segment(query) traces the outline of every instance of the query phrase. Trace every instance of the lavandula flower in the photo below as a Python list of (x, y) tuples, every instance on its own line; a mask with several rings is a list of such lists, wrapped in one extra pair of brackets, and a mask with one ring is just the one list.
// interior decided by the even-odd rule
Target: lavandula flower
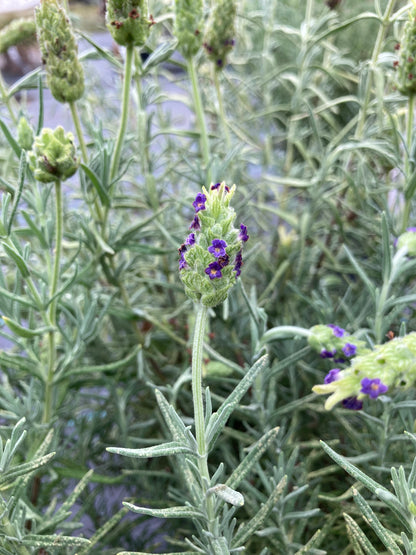
[(42, 60), (45, 65), (48, 85), (54, 98), (60, 102), (73, 102), (81, 98), (84, 92), (84, 74), (82, 66), (78, 59), (78, 50), (71, 24), (64, 10), (56, 0), (42, 0), (40, 6), (35, 10), (38, 40), (42, 56)]
[(409, 12), (409, 18), (404, 27), (402, 38), (399, 45), (396, 45), (396, 48), (399, 52), (399, 59), (394, 63), (394, 67), (397, 69), (396, 84), (398, 90), (404, 95), (409, 96), (415, 94), (416, 90), (416, 7), (413, 7)]
[(221, 70), (226, 64), (226, 58), (228, 54), (234, 46), (236, 7), (235, 0), (217, 0), (211, 13), (208, 23), (203, 45), (209, 59), (213, 61), (217, 70)]
[(148, 13), (148, 4), (147, 0), (108, 0), (106, 7), (106, 18), (107, 26), (115, 42), (120, 45), (125, 46), (143, 46), (148, 38), (150, 32), (150, 28), (154, 22), (152, 17)]
[(186, 59), (192, 58), (198, 51), (202, 43), (203, 9), (202, 0), (175, 0), (175, 11), (174, 34), (178, 40), (178, 49)]
[(365, 343), (352, 335), (349, 335), (346, 330), (334, 324), (320, 325), (313, 326), (310, 330), (311, 334), (308, 340), (310, 346), (320, 354), (321, 358), (333, 358), (337, 361), (341, 362), (345, 361), (344, 357), (349, 358), (368, 350)]
[(373, 350), (364, 351), (351, 359), (350, 366), (335, 373), (329, 373), (324, 380), (324, 384), (314, 386), (313, 391), (318, 394), (330, 394), (325, 404), (325, 408), (329, 410), (339, 402), (343, 402), (344, 407), (358, 410), (366, 397), (372, 400), (395, 388), (406, 389), (414, 385), (416, 381), (416, 332), (412, 332), (403, 337), (398, 337), (384, 344), (375, 346)]
[(236, 214), (230, 203), (235, 191), (235, 185), (231, 188), (222, 183), (211, 187), (208, 192), (205, 188), (197, 194), (192, 204), (195, 212), (190, 228), (192, 232), (179, 250), (180, 259), (179, 261), (180, 275), (185, 287), (185, 291), (190, 298), (208, 307), (213, 307), (225, 300), (230, 289), (241, 272), (242, 260), (242, 247), (244, 243), (240, 236), (241, 232), (234, 225)]

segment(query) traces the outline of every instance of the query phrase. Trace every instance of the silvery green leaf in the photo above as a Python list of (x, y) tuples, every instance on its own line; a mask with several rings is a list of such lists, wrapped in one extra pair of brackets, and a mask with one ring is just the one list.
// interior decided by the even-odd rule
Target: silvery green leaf
[(159, 518), (200, 518), (203, 516), (201, 512), (191, 507), (185, 506), (180, 506), (158, 509), (151, 508), (147, 507), (140, 507), (135, 505), (128, 502), (123, 502), (123, 505), (131, 511), (139, 514), (143, 514), (153, 516)]
[(70, 536), (48, 535), (44, 535), (28, 534), (21, 539), (20, 542), (22, 545), (40, 548), (47, 546), (58, 547), (84, 546), (89, 544), (89, 540), (85, 538), (75, 537)]
[(394, 540), (390, 532), (383, 526), (366, 500), (361, 496), (357, 490), (353, 489), (354, 500), (368, 523), (382, 542), (392, 555), (402, 555), (402, 551)]
[(244, 499), (243, 495), (239, 492), (231, 488), (224, 484), (218, 484), (212, 487), (207, 490), (207, 495), (214, 494), (221, 499), (226, 502), (234, 506), (239, 507), (244, 506)]
[(256, 514), (249, 521), (242, 525), (240, 527), (234, 536), (232, 546), (236, 547), (244, 545), (245, 543), (263, 523), (273, 509), (277, 501), (282, 494), (287, 482), (287, 476), (283, 476), (265, 503), (260, 508)]
[(238, 384), (231, 394), (225, 400), (217, 411), (213, 413), (208, 423), (206, 432), (207, 436), (208, 450), (211, 450), (216, 442), (229, 417), (243, 396), (252, 384), (259, 372), (265, 369), (265, 368), (268, 363), (268, 358), (266, 354), (249, 369), (247, 373)]
[(178, 442), (173, 441), (159, 445), (156, 445), (151, 447), (135, 449), (128, 448), (110, 447), (105, 449), (111, 453), (134, 458), (148, 458), (166, 456), (182, 453), (188, 453), (193, 454), (193, 452), (186, 446)]
[(377, 555), (377, 551), (372, 545), (370, 541), (359, 526), (348, 514), (344, 513), (343, 516), (346, 522), (348, 536), (353, 547), (355, 555)]
[(276, 427), (268, 432), (253, 446), (243, 460), (232, 473), (228, 480), (226, 481), (226, 485), (232, 488), (236, 488), (246, 477), (263, 454), (272, 443), (277, 435), (280, 428)]

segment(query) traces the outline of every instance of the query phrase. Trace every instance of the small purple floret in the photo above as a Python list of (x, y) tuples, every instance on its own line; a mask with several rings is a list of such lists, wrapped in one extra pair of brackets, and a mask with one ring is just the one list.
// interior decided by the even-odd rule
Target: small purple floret
[(215, 257), (217, 258), (225, 256), (226, 254), (225, 248), (227, 247), (227, 243), (223, 240), (219, 239), (213, 239), (212, 244), (209, 248), (208, 246), (208, 251)]
[(242, 254), (241, 249), (237, 254), (235, 259), (235, 263), (234, 270), (236, 273), (236, 277), (240, 277), (239, 276), (241, 273), (241, 268), (243, 264)]
[(345, 334), (346, 333), (344, 329), (337, 326), (333, 324), (328, 324), (328, 328), (329, 327), (333, 330), (333, 334), (337, 337), (343, 337)]
[(238, 238), (240, 240), (244, 242), (246, 242), (249, 238), (248, 234), (247, 233), (247, 226), (246, 226), (243, 224), (241, 224), (240, 227), (240, 232)]
[(350, 343), (346, 343), (343, 347), (342, 350), (345, 356), (350, 357), (355, 356), (357, 349), (356, 345)]
[(185, 242), (185, 245), (189, 245), (190, 246), (194, 245), (196, 240), (195, 239), (195, 235), (194, 233), (190, 233)]
[(210, 187), (211, 190), (215, 190), (219, 188), (221, 184), (219, 181), (218, 183), (211, 185), (211, 189)]
[(409, 227), (405, 230), (408, 232), (416, 232), (416, 227)]
[(198, 212), (201, 210), (205, 210), (205, 203), (207, 199), (204, 193), (198, 193), (193, 203), (192, 204), (194, 207), (196, 212)]
[(206, 269), (205, 268), (205, 273), (208, 275), (211, 280), (213, 279), (220, 278), (222, 277), (221, 266), (217, 261), (210, 263)]
[(333, 369), (331, 369), (324, 379), (324, 383), (327, 384), (331, 383), (337, 380), (339, 376), (340, 370), (341, 369), (335, 368)]
[(343, 407), (350, 410), (361, 410), (363, 406), (363, 402), (356, 397), (351, 397), (344, 399), (342, 402)]
[(220, 265), (222, 269), (223, 268), (229, 264), (229, 257), (226, 253), (225, 255), (218, 258), (217, 261)]
[(334, 357), (336, 353), (336, 349), (335, 349), (331, 351), (324, 348), (323, 348), (320, 353), (320, 357), (325, 359), (328, 358), (332, 358)]
[(189, 227), (189, 229), (198, 230), (202, 229), (201, 228), (199, 219), (197, 215), (195, 215)]
[(361, 388), (360, 392), (369, 395), (373, 399), (377, 398), (380, 395), (384, 394), (388, 390), (388, 386), (382, 383), (379, 378), (370, 379), (372, 378), (363, 378), (361, 381)]

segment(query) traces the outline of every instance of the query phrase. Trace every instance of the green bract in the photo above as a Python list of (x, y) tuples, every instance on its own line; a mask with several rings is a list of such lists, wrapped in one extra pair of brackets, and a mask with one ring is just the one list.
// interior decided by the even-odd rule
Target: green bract
[(401, 93), (405, 95), (410, 95), (416, 93), (416, 8), (412, 8), (409, 13), (409, 19), (404, 28), (401, 42), (398, 46), (400, 49), (400, 54), (398, 64), (396, 61), (397, 73), (396, 86)]
[(115, 42), (124, 46), (140, 46), (144, 45), (149, 35), (150, 27), (153, 22), (152, 17), (149, 20), (147, 0), (108, 0), (107, 5), (106, 18), (107, 26)]
[(55, 130), (44, 128), (39, 136), (36, 137), (33, 145), (33, 149), (29, 153), (29, 163), (35, 177), (38, 181), (46, 183), (61, 180), (65, 180), (74, 174), (79, 166), (79, 159), (76, 154), (76, 148), (73, 141), (74, 138), (71, 132), (66, 134), (63, 128), (59, 125)]
[(193, 203), (196, 213), (190, 227), (193, 231), (179, 250), (180, 256), (179, 268), (186, 294), (192, 299), (207, 307), (213, 307), (224, 301), (227, 297), (229, 289), (234, 285), (241, 271), (242, 261), (242, 245), (248, 238), (245, 225), (240, 225), (240, 231), (233, 226), (236, 215), (230, 203), (235, 191), (235, 184), (231, 189), (223, 183), (211, 186), (209, 192), (203, 187)]
[(226, 57), (229, 52), (234, 46), (236, 7), (235, 0), (218, 0), (213, 8), (204, 39), (204, 47), (208, 56), (215, 64), (217, 70), (222, 69), (226, 64)]
[(56, 0), (42, 0), (40, 7), (36, 9), (36, 22), (39, 44), (42, 55), (42, 60), (46, 68), (48, 85), (54, 98), (60, 102), (73, 102), (81, 98), (84, 92), (84, 72), (77, 55), (78, 49), (70, 22), (64, 10)]
[(19, 145), (22, 149), (27, 151), (31, 149), (33, 144), (34, 138), (34, 133), (32, 128), (25, 117), (22, 116), (18, 122), (17, 131), (17, 141)]
[(175, 18), (174, 33), (178, 41), (178, 49), (185, 58), (190, 58), (198, 52), (202, 42), (202, 35), (201, 28), (203, 24), (202, 0), (175, 0)]

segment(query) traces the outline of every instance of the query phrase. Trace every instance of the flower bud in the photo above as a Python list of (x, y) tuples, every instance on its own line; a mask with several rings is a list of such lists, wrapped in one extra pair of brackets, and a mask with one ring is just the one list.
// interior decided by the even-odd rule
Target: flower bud
[(409, 18), (404, 27), (402, 38), (400, 44), (395, 47), (399, 52), (399, 60), (393, 64), (397, 70), (396, 87), (403, 95), (413, 95), (416, 91), (416, 6), (409, 11)]
[(120, 45), (125, 46), (140, 46), (144, 45), (149, 35), (151, 26), (154, 22), (152, 17), (149, 18), (147, 0), (108, 0), (107, 5), (106, 18), (107, 26), (115, 42)]
[(416, 255), (416, 227), (408, 227), (406, 231), (399, 236), (396, 243), (396, 248), (400, 249), (405, 247), (407, 250), (407, 254), (412, 257)]
[(76, 156), (76, 148), (73, 142), (74, 138), (71, 132), (66, 134), (64, 130), (60, 125), (55, 130), (44, 128), (39, 136), (36, 137), (33, 145), (33, 149), (29, 153), (29, 163), (35, 177), (38, 181), (46, 183), (61, 180), (65, 180), (73, 175), (79, 167), (79, 157)]
[(248, 240), (247, 229), (242, 223), (239, 230), (234, 227), (235, 212), (230, 203), (235, 191), (235, 184), (231, 189), (223, 183), (213, 184), (208, 192), (203, 186), (202, 193), (198, 193), (193, 203), (195, 214), (190, 226), (191, 232), (184, 243), (179, 249), (180, 260), (179, 264), (180, 274), (187, 295), (193, 300), (202, 304), (207, 307), (213, 307), (224, 301), (227, 297), (229, 289), (233, 286), (241, 272), (242, 262), (242, 245)]
[(6, 52), (10, 47), (22, 44), (36, 42), (36, 27), (34, 19), (26, 19), (22, 18), (13, 20), (0, 30), (0, 53)]
[(197, 53), (202, 43), (202, 34), (201, 30), (203, 23), (203, 11), (202, 0), (175, 0), (175, 15), (174, 34), (178, 40), (178, 49), (187, 60)]
[(361, 354), (368, 351), (365, 342), (349, 334), (342, 328), (333, 324), (327, 325), (319, 325), (313, 326), (310, 330), (311, 334), (308, 339), (308, 343), (314, 350), (318, 352), (322, 358), (333, 358), (338, 362), (344, 362), (357, 354)]
[(42, 55), (42, 60), (46, 68), (48, 85), (54, 98), (60, 102), (74, 102), (82, 97), (84, 90), (84, 72), (77, 55), (78, 49), (70, 22), (64, 10), (56, 0), (42, 0), (40, 5), (35, 11), (39, 45)]
[(25, 117), (22, 116), (18, 122), (17, 131), (17, 142), (20, 147), (24, 150), (29, 151), (32, 147), (34, 139), (34, 133), (32, 128), (28, 122)]
[(217, 0), (212, 11), (212, 13), (208, 23), (203, 45), (209, 58), (214, 62), (217, 70), (222, 69), (226, 64), (226, 57), (234, 45), (236, 7), (235, 0)]
[(325, 378), (324, 383), (313, 387), (313, 391), (318, 394), (331, 394), (325, 404), (325, 409), (330, 410), (337, 403), (342, 401), (343, 407), (355, 410), (361, 409), (364, 398), (375, 399), (379, 396), (394, 388), (406, 389), (414, 385), (416, 378), (416, 331), (405, 336), (393, 339), (382, 345), (375, 345), (374, 350), (355, 357), (348, 368), (342, 370), (335, 368), (330, 371)]

